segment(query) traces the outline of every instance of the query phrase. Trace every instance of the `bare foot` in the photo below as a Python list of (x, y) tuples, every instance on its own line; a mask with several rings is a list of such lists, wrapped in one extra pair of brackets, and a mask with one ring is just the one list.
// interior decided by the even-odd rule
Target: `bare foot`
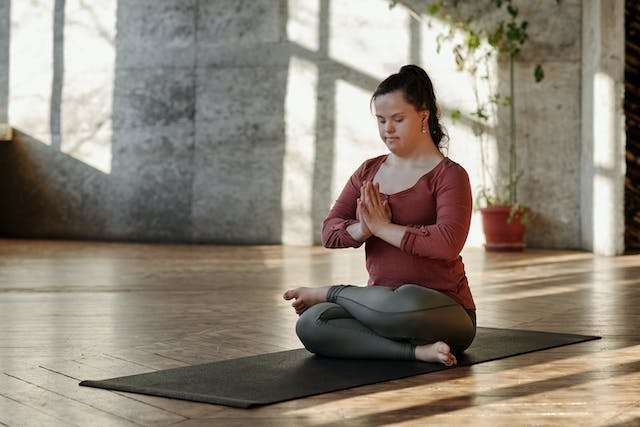
[(327, 293), (330, 287), (331, 286), (326, 286), (317, 288), (305, 287), (300, 287), (288, 290), (284, 293), (283, 297), (285, 300), (296, 299), (292, 304), (297, 314), (299, 315), (312, 306), (318, 303), (326, 301)]
[(450, 347), (443, 341), (435, 342), (437, 343), (416, 346), (415, 353), (416, 359), (428, 362), (441, 362), (447, 366), (451, 366), (457, 364), (457, 359), (450, 351)]

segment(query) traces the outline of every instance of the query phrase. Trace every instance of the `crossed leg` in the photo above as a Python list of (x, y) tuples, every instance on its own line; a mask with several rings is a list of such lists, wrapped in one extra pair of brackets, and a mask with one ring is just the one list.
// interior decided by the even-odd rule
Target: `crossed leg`
[(361, 287), (350, 285), (336, 285), (329, 288), (326, 302), (321, 302), (310, 307), (303, 312), (296, 325), (296, 333), (307, 349), (312, 352), (332, 357), (416, 360), (416, 348), (425, 344), (448, 343), (453, 353), (462, 353), (471, 343), (475, 335), (475, 325), (463, 307), (446, 295), (438, 291), (413, 284), (406, 284), (394, 289), (382, 286)]

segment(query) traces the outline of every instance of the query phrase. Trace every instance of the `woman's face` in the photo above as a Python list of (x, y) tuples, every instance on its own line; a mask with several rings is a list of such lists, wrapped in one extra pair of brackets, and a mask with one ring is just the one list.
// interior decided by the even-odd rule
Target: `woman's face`
[(400, 154), (412, 152), (419, 142), (423, 121), (426, 127), (427, 123), (428, 111), (417, 112), (414, 106), (406, 102), (401, 91), (394, 91), (386, 94), (377, 96), (374, 101), (379, 132), (380, 136), (390, 150), (396, 154)]

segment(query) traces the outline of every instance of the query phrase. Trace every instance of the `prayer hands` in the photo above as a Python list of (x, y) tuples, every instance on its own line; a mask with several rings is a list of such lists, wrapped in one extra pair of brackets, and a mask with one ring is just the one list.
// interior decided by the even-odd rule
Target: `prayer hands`
[(364, 181), (360, 191), (361, 196), (357, 201), (357, 211), (363, 227), (364, 232), (370, 231), (371, 234), (376, 234), (380, 227), (391, 222), (392, 213), (387, 200), (382, 200), (379, 191), (379, 183), (373, 184), (369, 181)]

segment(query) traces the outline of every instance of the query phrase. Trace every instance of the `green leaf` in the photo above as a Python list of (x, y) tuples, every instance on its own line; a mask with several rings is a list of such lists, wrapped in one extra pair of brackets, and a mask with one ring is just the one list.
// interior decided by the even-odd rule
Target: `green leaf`
[(471, 115), (473, 115), (477, 117), (482, 120), (487, 121), (489, 118), (489, 116), (487, 115), (483, 106), (481, 106), (477, 108), (476, 111), (472, 112)]
[(539, 64), (538, 63), (535, 67), (534, 72), (534, 77), (536, 82), (540, 82), (544, 77), (544, 72), (542, 66)]
[(437, 3), (436, 3), (429, 5), (427, 8), (427, 13), (431, 15), (436, 15), (440, 10), (440, 5)]
[(502, 22), (495, 28), (494, 32), (489, 33), (487, 38), (490, 45), (495, 48), (498, 46), (504, 35), (504, 26)]
[(477, 49), (480, 45), (480, 38), (475, 32), (471, 31), (469, 31), (466, 36), (465, 41), (466, 46), (471, 50), (473, 50)]
[(451, 115), (452, 120), (457, 120), (461, 118), (461, 114), (460, 110), (456, 109), (457, 110), (452, 111), (450, 115)]
[(521, 36), (519, 27), (518, 27), (512, 23), (508, 23), (507, 28), (506, 36), (508, 41), (515, 41), (519, 40)]

